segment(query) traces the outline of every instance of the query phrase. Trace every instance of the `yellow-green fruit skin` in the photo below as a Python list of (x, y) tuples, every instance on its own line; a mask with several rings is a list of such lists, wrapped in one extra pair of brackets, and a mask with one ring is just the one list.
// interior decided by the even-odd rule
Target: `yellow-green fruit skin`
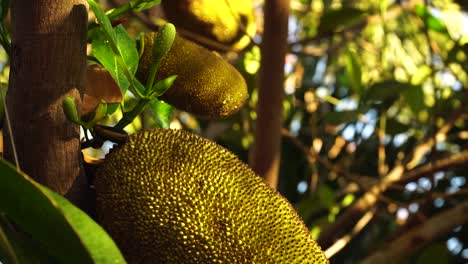
[(129, 263), (328, 263), (324, 255), (291, 205), (282, 197), (266, 185), (252, 170), (229, 151), (210, 141), (190, 133), (178, 130), (164, 130), (160, 129), (142, 132), (130, 136), (129, 141), (110, 152), (96, 176), (97, 212), (99, 221), (115, 240)]
[[(248, 97), (247, 86), (241, 74), (231, 65), (219, 56), (196, 44), (177, 35), (171, 49), (168, 53), (162, 60), (158, 68), (157, 79), (160, 80), (176, 74), (177, 78), (171, 88), (165, 92), (161, 98), (171, 104), (178, 108), (197, 115), (213, 118), (224, 117), (238, 112)], [(152, 49), (154, 42), (155, 33), (147, 33), (144, 38), (145, 40), (144, 52), (140, 60), (137, 76), (142, 82), (146, 82), (151, 68), (152, 60)]]
[(236, 50), (241, 50), (249, 44), (251, 38), (256, 34), (256, 25), (253, 4), (252, 0), (163, 0), (162, 5), (165, 14), (168, 19), (178, 27), (200, 35), (203, 37), (210, 39)]

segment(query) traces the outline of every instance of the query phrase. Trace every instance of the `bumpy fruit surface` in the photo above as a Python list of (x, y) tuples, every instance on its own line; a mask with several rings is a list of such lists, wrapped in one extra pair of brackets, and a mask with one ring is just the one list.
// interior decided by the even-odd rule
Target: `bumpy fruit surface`
[(111, 151), (96, 176), (97, 210), (100, 222), (115, 240), (130, 263), (328, 263), (324, 255), (291, 205), (281, 196), (266, 185), (252, 170), (229, 151), (210, 141), (184, 131), (163, 129), (142, 132), (131, 136), (128, 142)]
[(218, 42), (228, 46), (235, 50), (240, 50), (246, 47), (250, 42), (251, 37), (255, 36), (256, 30), (256, 24), (252, 0), (163, 0), (162, 4), (165, 14), (172, 23), (181, 28), (198, 34), (204, 37)]
[[(177, 35), (171, 49), (162, 60), (159, 66), (157, 76), (158, 80), (174, 75), (178, 76), (171, 88), (165, 92), (161, 98), (171, 104), (178, 108), (195, 114), (201, 116), (216, 118), (230, 115), (238, 111), (244, 103), (248, 97), (247, 88), (245, 81), (239, 72), (231, 65), (219, 56), (196, 44)], [(146, 82), (151, 68), (152, 58), (152, 49), (154, 42), (155, 33), (146, 33), (145, 40), (144, 52), (140, 60), (140, 64), (137, 73), (138, 78), (142, 81)]]

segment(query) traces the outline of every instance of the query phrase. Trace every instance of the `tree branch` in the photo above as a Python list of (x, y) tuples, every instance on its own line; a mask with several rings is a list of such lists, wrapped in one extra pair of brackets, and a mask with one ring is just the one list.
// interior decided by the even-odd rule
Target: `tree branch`
[(261, 65), (259, 75), (259, 86), (256, 125), (254, 135), (255, 141), (251, 153), (249, 162), (254, 171), (262, 177), (271, 187), (276, 188), (278, 181), (278, 175), (280, 159), (280, 151), (282, 115), (282, 106), (284, 94), (284, 61), (287, 49), (288, 22), (289, 8), (289, 0), (266, 0), (264, 8), (264, 21), (265, 21), (263, 38), (261, 46)]
[(365, 264), (378, 263), (396, 263), (404, 257), (410, 255), (417, 250), (423, 247), (438, 238), (450, 232), (455, 227), (468, 223), (468, 202), (464, 202), (435, 216), (432, 217), (418, 226), (407, 232), (390, 243), (386, 243), (385, 247), (375, 252), (363, 260), (361, 263)]
[[(406, 169), (411, 169), (420, 162), (424, 155), (428, 153), (437, 140), (432, 137), (429, 137), (415, 148), (406, 165), (401, 164), (396, 166), (377, 183), (373, 186), (341, 215), (337, 219), (334, 224), (323, 232), (319, 239), (319, 244), (325, 248), (329, 247), (335, 240), (347, 234), (349, 229), (358, 221), (362, 218), (362, 215), (372, 208), (377, 203), (379, 195), (387, 189), (392, 184), (402, 179)], [(455, 120), (462, 115), (463, 111), (457, 111), (447, 122), (446, 124), (437, 131), (438, 138), (443, 138), (442, 135), (445, 135), (451, 128)]]
[[(10, 80), (7, 96), (7, 108), (11, 118), (11, 125), (21, 169), (36, 180), (61, 194), (66, 194), (75, 204), (82, 204), (82, 190), (86, 190), (86, 183), (80, 159), (79, 127), (66, 120), (62, 107), (62, 101), (65, 96), (72, 96), (79, 99), (85, 83), (86, 64), (87, 2), (83, 0), (16, 0), (11, 2), (12, 32), (12, 50)], [(7, 135), (5, 142), (6, 159), (12, 160), (11, 141)]]

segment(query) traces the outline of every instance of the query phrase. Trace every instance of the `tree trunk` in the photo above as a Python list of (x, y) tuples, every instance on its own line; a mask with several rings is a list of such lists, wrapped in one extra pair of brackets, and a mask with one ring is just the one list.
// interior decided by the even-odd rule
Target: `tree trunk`
[[(78, 101), (84, 88), (86, 67), (87, 0), (13, 0), (11, 4), (12, 32), (12, 49), (9, 88), (6, 98), (14, 142), (19, 162), (19, 168), (37, 181), (72, 200), (75, 204), (82, 205), (87, 196), (82, 194), (87, 188), (80, 157), (79, 127), (66, 120), (61, 106), (64, 96), (74, 96)], [(7, 135), (5, 152), (6, 159), (14, 162), (11, 135)]]
[(264, 8), (264, 31), (261, 49), (261, 65), (259, 75), (259, 90), (257, 110), (257, 118), (255, 130), (255, 140), (249, 162), (254, 171), (262, 177), (273, 188), (277, 188), (280, 159), (280, 152), (282, 117), (282, 103), (284, 95), (284, 62), (287, 49), (288, 22), (289, 8), (289, 0), (266, 0)]

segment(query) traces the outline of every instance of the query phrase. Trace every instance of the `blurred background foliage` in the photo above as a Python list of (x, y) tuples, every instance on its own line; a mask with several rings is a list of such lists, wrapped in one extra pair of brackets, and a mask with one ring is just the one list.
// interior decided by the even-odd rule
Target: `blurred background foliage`
[[(468, 60), (468, 16), (465, 1), (438, 0), (434, 1), (385, 1), (293, 0), (290, 5), (289, 34), (289, 50), (284, 66), (286, 77), (284, 84), (282, 158), (278, 191), (292, 202), (333, 263), (356, 263), (405, 234), (412, 228), (427, 223), (434, 215), (467, 201), (468, 191), (466, 184), (468, 152), (467, 108)], [(246, 106), (235, 116), (222, 120), (205, 120), (176, 110), (169, 127), (187, 129), (216, 141), (234, 152), (246, 162), (253, 139), (253, 129), (256, 118), (257, 86), (263, 18), (262, 13), (263, 1), (225, 1), (163, 1), (161, 6), (131, 18), (125, 25), (135, 32), (156, 29), (164, 17), (165, 10), (195, 2), (218, 6), (205, 16), (210, 18), (209, 22), (201, 21), (198, 27), (190, 26), (197, 10), (172, 12), (169, 17), (181, 34), (216, 51), (233, 63), (244, 76), (249, 86), (250, 97)], [(410, 251), (401, 261), (409, 263), (457, 263), (468, 262), (468, 226), (459, 225), (437, 237), (421, 243), (422, 247)], [(208, 32), (225, 18), (236, 18), (225, 25), (236, 28), (235, 38), (224, 41)], [(357, 216), (349, 213), (355, 211), (359, 202), (378, 185), (375, 201), (366, 206)], [(150, 128), (158, 124), (149, 110), (142, 117), (136, 127)], [(254, 21), (244, 5), (253, 5)], [(193, 12), (189, 22), (184, 12)], [(237, 17), (220, 11), (231, 10)], [(245, 45), (245, 35), (252, 41)], [(108, 5), (120, 4), (115, 0)], [(235, 42), (242, 38), (244, 43)]]
[[(334, 263), (357, 263), (400, 238), (416, 227), (429, 223), (437, 215), (467, 202), (468, 141), (467, 112), (468, 98), (468, 3), (463, 0), (403, 1), (382, 0), (292, 0), (290, 7), (288, 54), (284, 66), (286, 77), (284, 84), (282, 157), (278, 191), (294, 204), (310, 230)], [(234, 116), (221, 120), (205, 120), (162, 104), (151, 105), (127, 130), (132, 131), (163, 126), (186, 129), (216, 141), (237, 154), (242, 160), (247, 161), (249, 149), (253, 142), (253, 129), (256, 118), (257, 86), (263, 18), (261, 1), (186, 1), (162, 1), (162, 5), (129, 17), (124, 26), (136, 37), (140, 31), (156, 30), (167, 18), (175, 24), (180, 34), (216, 51), (236, 66), (248, 83), (250, 98), (244, 108)], [(468, 263), (468, 227), (465, 222), (426, 240), (413, 242), (422, 244), (403, 254), (402, 263)], [(200, 21), (197, 27), (190, 26), (197, 12), (187, 10), (190, 2), (198, 2), (218, 7), (202, 9), (209, 13), (210, 21)], [(208, 31), (218, 24), (224, 27), (233, 27), (229, 36), (218, 37)], [(120, 5), (126, 1), (107, 0), (108, 7)], [(160, 120), (160, 112), (167, 112), (168, 120)], [(223, 25), (223, 17), (232, 19)], [(126, 102), (131, 105), (132, 97), (127, 97)], [(252, 12), (243, 5), (253, 6)]]

